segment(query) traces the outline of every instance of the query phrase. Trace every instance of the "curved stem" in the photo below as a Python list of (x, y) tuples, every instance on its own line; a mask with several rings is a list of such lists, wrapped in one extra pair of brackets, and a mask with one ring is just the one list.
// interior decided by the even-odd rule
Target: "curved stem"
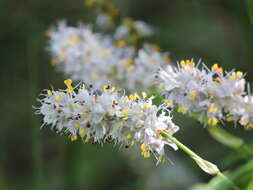
[(238, 190), (240, 189), (220, 171), (217, 166), (206, 160), (205, 160), (198, 155), (182, 143), (179, 141), (174, 137), (168, 133), (164, 132), (161, 132), (161, 136), (167, 140), (174, 143), (183, 151), (195, 161), (196, 163), (202, 170), (211, 175), (219, 176), (221, 177), (229, 183), (233, 189)]

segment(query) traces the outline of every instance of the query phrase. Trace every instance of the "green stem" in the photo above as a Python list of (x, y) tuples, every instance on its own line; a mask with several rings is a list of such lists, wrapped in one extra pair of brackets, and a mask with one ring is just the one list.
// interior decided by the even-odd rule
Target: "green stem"
[(231, 186), (233, 189), (238, 190), (240, 189), (230, 180), (221, 172), (220, 171), (217, 166), (206, 160), (205, 160), (199, 156), (194, 152), (182, 143), (179, 141), (174, 137), (168, 133), (164, 132), (161, 132), (162, 137), (169, 141), (174, 143), (191, 158), (192, 158), (201, 169), (207, 173), (211, 175), (214, 175), (219, 176), (226, 180)]

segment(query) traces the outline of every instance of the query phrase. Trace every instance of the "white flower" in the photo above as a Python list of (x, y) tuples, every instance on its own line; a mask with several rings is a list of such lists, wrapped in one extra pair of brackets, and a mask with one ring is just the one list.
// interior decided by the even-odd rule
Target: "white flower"
[(148, 37), (152, 35), (153, 34), (153, 30), (151, 26), (150, 26), (146, 23), (143, 21), (138, 21), (140, 20), (135, 21), (129, 20), (130, 24), (130, 26), (129, 27), (126, 23), (124, 26), (124, 24), (117, 27), (114, 34), (114, 39), (119, 40), (127, 40), (131, 35), (132, 30), (136, 31), (141, 37)]
[(219, 120), (224, 120), (237, 122), (238, 121), (248, 128), (252, 128), (253, 107), (252, 96), (247, 94), (245, 91), (245, 86), (246, 82), (243, 73), (238, 71), (226, 72), (224, 73), (223, 69), (216, 64), (212, 66), (212, 69), (208, 69), (203, 63), (199, 63), (197, 67), (193, 61), (188, 60), (186, 61), (181, 61), (178, 67), (168, 66), (165, 70), (161, 68), (158, 72), (157, 77), (160, 88), (163, 94), (165, 94), (167, 103), (170, 102), (170, 105), (174, 103), (178, 106), (178, 111), (184, 113), (198, 113), (207, 118), (210, 125), (216, 125)]
[(114, 38), (117, 40), (127, 39), (125, 38), (129, 37), (129, 32), (130, 32), (128, 27), (123, 25), (120, 25), (122, 26), (117, 27), (114, 34)]
[(96, 24), (101, 28), (107, 28), (109, 27), (111, 23), (111, 19), (108, 14), (102, 13), (98, 15), (96, 19)]
[(53, 57), (52, 63), (62, 70), (66, 76), (78, 81), (82, 81), (87, 84), (92, 84), (97, 88), (101, 88), (106, 84), (120, 86), (130, 91), (136, 91), (140, 92), (149, 88), (153, 85), (155, 72), (159, 67), (163, 67), (169, 63), (168, 53), (159, 52), (157, 47), (152, 45), (144, 45), (144, 47), (138, 51), (131, 46), (127, 46), (125, 41), (112, 42), (114, 41), (111, 37), (93, 33), (89, 26), (72, 27), (68, 26), (63, 22), (60, 22), (58, 27), (51, 29), (49, 49)]
[(138, 21), (138, 20), (134, 22), (134, 25), (136, 29), (138, 32), (139, 33), (143, 36), (151, 36), (153, 33), (153, 29), (146, 23), (142, 21)]
[(39, 100), (41, 105), (35, 113), (42, 115), (44, 124), (42, 125), (51, 125), (57, 132), (69, 135), (71, 140), (75, 140), (79, 137), (86, 142), (93, 142), (102, 143), (105, 141), (114, 141), (129, 146), (133, 146), (136, 144), (140, 144), (141, 154), (147, 158), (153, 153), (160, 163), (161, 162), (165, 161), (164, 147), (166, 144), (176, 149), (178, 148), (174, 143), (164, 140), (158, 131), (165, 131), (168, 133), (173, 134), (179, 129), (172, 121), (170, 115), (166, 115), (165, 112), (169, 112), (162, 106), (158, 107), (152, 103), (152, 97), (148, 99), (146, 93), (142, 93), (142, 97), (135, 93), (128, 96), (124, 95), (121, 95), (121, 91), (116, 89), (115, 87), (105, 86), (103, 90), (99, 90), (88, 88), (82, 85), (74, 90), (71, 85), (72, 81), (68, 79), (63, 82), (67, 85), (67, 90), (59, 90), (57, 91), (47, 90), (47, 93), (42, 95), (43, 97)]

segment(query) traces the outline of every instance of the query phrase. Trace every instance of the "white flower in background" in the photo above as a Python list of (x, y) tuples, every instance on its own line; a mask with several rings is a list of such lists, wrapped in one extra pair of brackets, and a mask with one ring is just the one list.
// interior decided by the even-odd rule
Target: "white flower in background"
[(146, 23), (142, 21), (138, 21), (138, 20), (134, 22), (134, 27), (136, 28), (137, 32), (143, 36), (147, 36), (147, 37), (152, 35), (153, 34), (153, 30), (151, 26)]
[(140, 89), (145, 91), (146, 90), (150, 87), (154, 86), (155, 73), (160, 67), (164, 67), (170, 64), (170, 60), (169, 55), (168, 53), (163, 53), (159, 51), (159, 47), (152, 45), (145, 44), (143, 48), (139, 50), (137, 55), (134, 60), (133, 59), (131, 63), (124, 62), (126, 63), (122, 63), (128, 72), (125, 72), (125, 78), (128, 82), (125, 87), (133, 91), (139, 88)]
[(89, 84), (94, 80), (97, 87), (102, 87), (104, 84), (109, 82), (111, 77), (113, 77), (115, 70), (115, 65), (120, 61), (128, 58), (133, 56), (134, 50), (130, 47), (122, 47), (114, 46), (110, 39), (106, 37), (94, 34), (88, 26), (73, 27), (67, 26), (64, 22), (60, 22), (58, 27), (52, 29), (51, 31), (49, 48), (48, 48), (53, 57), (53, 63), (58, 66), (67, 76), (71, 76), (75, 80), (81, 80)]
[(63, 81), (68, 87), (64, 90), (57, 90), (59, 91), (47, 90), (47, 94), (42, 94), (42, 98), (38, 100), (41, 104), (36, 113), (43, 116), (43, 125), (49, 125), (59, 133), (64, 134), (70, 137), (72, 141), (77, 140), (78, 137), (82, 139), (86, 142), (101, 143), (106, 142), (104, 141), (119, 143), (128, 146), (140, 145), (141, 154), (146, 158), (150, 157), (152, 152), (159, 162), (164, 162), (165, 158), (164, 147), (166, 144), (173, 147), (176, 151), (177, 147), (174, 143), (164, 140), (158, 131), (165, 131), (172, 135), (179, 129), (172, 121), (170, 115), (165, 115), (168, 111), (162, 106), (158, 107), (152, 103), (152, 97), (148, 98), (144, 91), (141, 96), (135, 93), (128, 96), (124, 95), (119, 95), (122, 93), (114, 87), (104, 86), (103, 91), (85, 87), (84, 85), (81, 85), (75, 89), (71, 86), (72, 82), (70, 79)]
[(52, 64), (58, 66), (63, 71), (66, 76), (78, 81), (82, 81), (87, 84), (93, 84), (97, 88), (101, 88), (106, 84), (110, 84), (120, 86), (128, 90), (141, 92), (142, 90), (146, 90), (152, 86), (155, 72), (159, 67), (163, 67), (169, 63), (168, 54), (159, 52), (158, 49), (151, 45), (146, 45), (137, 52), (133, 47), (127, 46), (125, 41), (122, 40), (115, 42), (109, 37), (93, 33), (89, 27), (90, 26), (84, 26), (76, 27), (66, 26), (65, 22), (60, 22), (57, 27), (51, 29), (50, 37), (49, 50), (53, 57)]
[(120, 40), (125, 39), (128, 37), (130, 32), (128, 27), (124, 25), (121, 25), (117, 27), (115, 31), (114, 37), (116, 40)]
[(98, 15), (96, 19), (96, 25), (100, 26), (99, 27), (104, 29), (105, 28), (109, 28), (109, 25), (110, 27), (112, 21), (111, 20), (110, 16), (108, 14), (102, 13)]
[(239, 123), (248, 128), (252, 128), (253, 118), (253, 108), (252, 97), (245, 92), (245, 86), (246, 82), (243, 73), (238, 71), (224, 72), (223, 69), (216, 64), (209, 69), (202, 63), (198, 63), (198, 67), (193, 61), (188, 60), (186, 61), (181, 61), (177, 67), (169, 66), (165, 69), (160, 69), (158, 72), (156, 77), (158, 81), (160, 89), (167, 99), (166, 98), (165, 104), (170, 105), (174, 104), (178, 106), (178, 111), (184, 114), (187, 112), (190, 113), (200, 113), (202, 118), (208, 117), (208, 123), (211, 125), (215, 125), (221, 120), (233, 121), (235, 122), (239, 121)]
[(142, 21), (131, 21), (133, 20), (126, 22), (131, 24), (123, 24), (117, 27), (114, 34), (114, 39), (119, 40), (125, 40), (130, 37), (131, 33), (131, 30), (133, 30), (138, 33), (138, 35), (142, 36), (143, 37), (148, 37), (152, 35), (153, 34), (153, 30), (151, 26), (150, 26), (146, 23)]

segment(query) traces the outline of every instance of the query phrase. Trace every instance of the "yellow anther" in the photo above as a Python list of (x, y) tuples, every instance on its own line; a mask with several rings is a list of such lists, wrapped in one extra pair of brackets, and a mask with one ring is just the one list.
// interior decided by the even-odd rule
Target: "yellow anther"
[(240, 118), (239, 123), (244, 126), (248, 124), (249, 121), (245, 119), (241, 119)]
[(126, 120), (130, 119), (126, 116), (122, 117), (122, 120)]
[(85, 135), (86, 130), (83, 128), (81, 129), (80, 129), (79, 133), (81, 137), (84, 137)]
[(188, 72), (192, 69), (188, 66), (186, 66), (186, 68), (185, 66), (183, 70), (186, 72)]
[(194, 61), (186, 60), (186, 65), (189, 66), (194, 67), (195, 66), (195, 62)]
[(191, 69), (188, 67), (194, 67), (195, 66), (195, 62), (190, 60), (186, 60), (185, 62), (185, 60), (181, 60), (180, 63), (181, 67), (189, 66), (183, 69), (186, 71), (189, 71)]
[(131, 28), (133, 24), (133, 20), (130, 18), (124, 18), (122, 22), (122, 24), (128, 27), (129, 28)]
[(74, 109), (77, 108), (77, 104), (73, 103), (75, 104), (73, 104), (70, 106)]
[(226, 117), (226, 121), (231, 122), (234, 120), (233, 116), (229, 115)]
[(131, 72), (135, 70), (135, 66), (133, 65), (131, 65), (127, 67), (127, 71)]
[(100, 49), (102, 50), (98, 51), (98, 54), (102, 56), (109, 56), (110, 54), (110, 52), (109, 51), (105, 49)]
[(159, 87), (161, 89), (165, 89), (165, 85), (164, 84), (160, 84)]
[(137, 115), (140, 119), (143, 115), (141, 114), (137, 114)]
[(65, 81), (64, 79), (64, 84), (68, 86), (70, 86), (72, 84), (72, 80), (70, 79), (66, 79)]
[(104, 92), (108, 92), (110, 90), (110, 86), (108, 85), (104, 85), (103, 88)]
[(124, 115), (125, 115), (130, 113), (130, 110), (126, 109), (124, 109), (124, 111), (123, 109), (121, 113)]
[(151, 100), (155, 99), (155, 95), (154, 97), (153, 95), (148, 99)]
[(74, 127), (79, 128), (80, 126), (80, 124), (79, 123), (75, 123), (74, 126)]
[(127, 97), (126, 96), (125, 101), (126, 103), (130, 103), (132, 101)]
[(92, 98), (92, 103), (95, 104), (97, 103), (97, 98), (95, 97)]
[(164, 63), (165, 62), (170, 62), (170, 58), (167, 56), (163, 56)]
[(212, 113), (216, 113), (218, 110), (218, 108), (215, 104), (211, 104), (209, 108), (209, 112)]
[(146, 92), (142, 92), (142, 97), (145, 99), (147, 97), (147, 93)]
[(218, 121), (218, 119), (214, 117), (208, 119), (208, 124), (212, 126), (213, 126), (217, 125)]
[(88, 134), (86, 137), (85, 141), (86, 143), (90, 141), (89, 140), (91, 139), (91, 136)]
[(132, 101), (136, 100), (136, 98), (135, 94), (130, 94), (129, 97), (130, 100)]
[(60, 59), (64, 61), (66, 58), (66, 56), (64, 52), (59, 52), (59, 55)]
[(194, 91), (190, 93), (191, 99), (194, 100), (196, 99), (197, 92)]
[(141, 151), (146, 151), (146, 146), (143, 142), (140, 146)]
[(146, 151), (142, 152), (143, 157), (145, 158), (149, 158), (150, 156), (150, 152), (149, 151)]
[(58, 61), (57, 63), (56, 59), (52, 59), (50, 63), (51, 63), (52, 66), (57, 66), (58, 65)]
[(99, 76), (96, 71), (92, 71), (91, 76), (91, 78), (95, 80), (99, 79)]
[(238, 79), (242, 77), (243, 75), (243, 73), (239, 71), (235, 72), (233, 72), (231, 76), (230, 75), (229, 80), (233, 81)]
[(216, 72), (221, 74), (222, 72), (223, 74), (223, 68), (218, 66), (218, 64), (214, 64), (212, 67), (212, 69), (216, 71)]
[(248, 124), (245, 128), (246, 129), (248, 130), (253, 129), (253, 123)]
[(88, 7), (92, 7), (93, 6), (95, 1), (93, 0), (85, 0), (85, 5)]
[(72, 91), (74, 90), (72, 86), (68, 86), (68, 88), (66, 90), (67, 94), (68, 93), (74, 92)]
[(134, 146), (135, 142), (136, 141), (132, 141), (130, 144), (130, 146)]
[(74, 35), (73, 36), (72, 35), (68, 41), (69, 46), (70, 45), (74, 45), (75, 44), (80, 40), (78, 36)]
[(164, 105), (168, 106), (172, 106), (173, 104), (174, 103), (168, 100), (166, 98), (163, 102)]
[(49, 29), (44, 32), (45, 36), (50, 37), (51, 37), (52, 33), (53, 32)]
[(229, 80), (233, 81), (236, 80), (236, 75), (234, 71), (231, 76), (230, 75)]
[(88, 118), (89, 114), (89, 111), (85, 111), (84, 113), (83, 111), (82, 117), (84, 118)]
[(158, 162), (162, 163), (166, 162), (166, 159), (164, 157), (160, 156), (158, 158)]
[(180, 63), (181, 67), (184, 67), (186, 64), (184, 60), (181, 60)]
[(219, 77), (215, 77), (213, 80), (213, 83), (219, 85), (223, 83), (222, 78), (218, 76)]
[(71, 136), (71, 140), (72, 142), (77, 140), (78, 138), (76, 135), (75, 136)]
[(140, 113), (138, 112), (140, 111), (136, 110), (135, 109), (134, 114), (138, 115)]
[(82, 89), (85, 89), (86, 88), (85, 84), (83, 84), (79, 87)]
[(51, 90), (47, 90), (47, 94), (50, 96), (53, 94)]
[(183, 107), (179, 106), (177, 110), (179, 113), (186, 114), (186, 111)]
[(112, 120), (112, 116), (111, 116), (107, 114), (105, 114), (104, 117), (105, 120)]
[(60, 96), (64, 96), (66, 94), (64, 92), (60, 92), (59, 94)]
[(140, 99), (140, 97), (136, 92), (134, 95), (136, 99)]
[(212, 69), (217, 70), (219, 68), (218, 65), (219, 64), (214, 64), (212, 67)]
[(111, 90), (113, 93), (116, 89), (117, 88), (113, 86), (111, 89)]
[(158, 135), (162, 135), (160, 134), (164, 131), (162, 130), (156, 130), (156, 134)]
[(137, 107), (139, 110), (143, 109), (142, 105), (138, 105)]
[(152, 45), (151, 48), (152, 50), (160, 52), (158, 51), (161, 51), (161, 48), (157, 45)]
[(126, 46), (126, 42), (122, 40), (119, 41), (115, 44), (120, 47), (122, 47)]
[(133, 64), (133, 59), (131, 58), (124, 60), (122, 64), (124, 66), (122, 67), (128, 68), (129, 66), (129, 65)]
[(131, 134), (127, 134), (129, 135), (125, 136), (125, 139), (128, 140), (132, 138), (132, 135)]
[(62, 99), (62, 97), (58, 95), (54, 97), (57, 102), (61, 101)]
[(243, 73), (239, 71), (236, 72), (237, 78), (241, 78), (243, 75)]
[(149, 111), (151, 106), (149, 106), (151, 105), (147, 103), (146, 105), (145, 103), (145, 107), (147, 111)]

